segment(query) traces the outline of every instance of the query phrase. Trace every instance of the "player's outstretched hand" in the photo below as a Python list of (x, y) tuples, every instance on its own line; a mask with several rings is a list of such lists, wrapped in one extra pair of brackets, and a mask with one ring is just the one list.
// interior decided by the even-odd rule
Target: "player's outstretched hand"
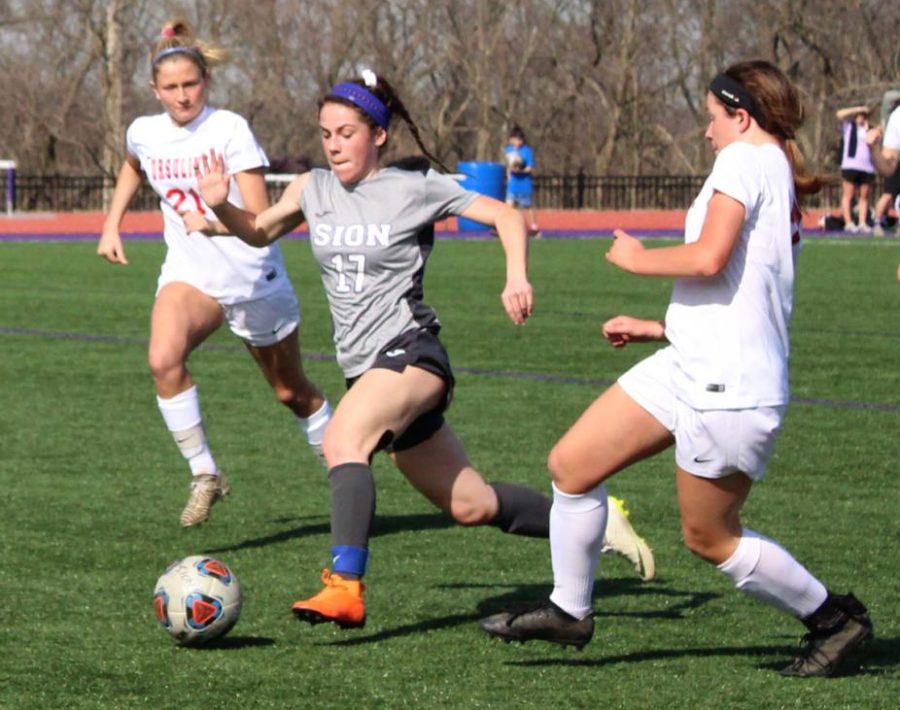
[(612, 244), (606, 255), (606, 259), (611, 263), (626, 271), (630, 272), (634, 272), (634, 266), (635, 256), (644, 250), (642, 243), (637, 239), (621, 229), (616, 229), (613, 234), (613, 239)]
[(660, 321), (639, 319), (628, 316), (620, 315), (606, 321), (602, 327), (603, 334), (613, 347), (623, 348), (630, 342), (642, 342), (659, 341), (665, 339), (665, 326)]
[(124, 249), (120, 233), (116, 230), (111, 229), (109, 230), (104, 230), (99, 241), (97, 249), (97, 254), (106, 259), (109, 263), (127, 265), (128, 261), (125, 255)]
[(230, 177), (225, 170), (223, 157), (211, 149), (208, 155), (204, 155), (194, 161), (194, 171), (198, 184), (199, 192), (205, 203), (214, 209), (227, 201), (229, 189)]
[(502, 303), (510, 319), (517, 325), (522, 325), (533, 313), (533, 290), (531, 284), (525, 279), (519, 280), (508, 280), (501, 296)]

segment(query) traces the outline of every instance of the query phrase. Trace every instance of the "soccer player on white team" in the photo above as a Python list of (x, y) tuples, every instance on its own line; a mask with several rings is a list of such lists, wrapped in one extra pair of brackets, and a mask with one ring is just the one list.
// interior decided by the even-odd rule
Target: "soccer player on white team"
[[(452, 397), (454, 380), (447, 353), (437, 337), (441, 326), (434, 311), (422, 301), (424, 268), (433, 246), (433, 223), (454, 214), (495, 226), (506, 254), (507, 278), (500, 300), (512, 323), (521, 324), (532, 314), (533, 294), (527, 275), (527, 242), (525, 222), (515, 209), (497, 200), (463, 189), (455, 180), (431, 170), (416, 171), (379, 167), (379, 156), (388, 141), (392, 117), (401, 117), (426, 156), (417, 127), (389, 83), (368, 70), (361, 79), (335, 85), (320, 104), (319, 121), (323, 145), (331, 170), (315, 169), (294, 179), (276, 205), (257, 215), (230, 201), (228, 156), (213, 155), (199, 167), (201, 194), (229, 230), (251, 244), (264, 247), (305, 221), (309, 224), (310, 242), (330, 304), (338, 362), (350, 387), (335, 410), (323, 442), (331, 489), (332, 570), (323, 570), (324, 590), (292, 605), (297, 617), (310, 623), (333, 622), (342, 627), (362, 627), (366, 617), (362, 579), (367, 567), (370, 530), (375, 508), (375, 487), (370, 463), (375, 452), (386, 449), (409, 482), (435, 505), (463, 525), (494, 525), (508, 533), (548, 537), (550, 498), (524, 486), (506, 483), (487, 484), (471, 463), (443, 414)], [(643, 577), (653, 577), (652, 553), (617, 510), (618, 536), (609, 546), (633, 560)]]
[(128, 128), (126, 153), (96, 253), (114, 264), (128, 264), (119, 228), (129, 204), (145, 176), (160, 198), (167, 252), (161, 271), (152, 315), (148, 361), (156, 386), (158, 408), (192, 472), (189, 499), (181, 514), (179, 523), (186, 528), (207, 521), (212, 505), (229, 491), (229, 486), (208, 445), (197, 390), (186, 364), (190, 353), (226, 321), (233, 333), (243, 340), (280, 402), (292, 410), (310, 445), (319, 454), (331, 408), (322, 393), (303, 373), (298, 337), (299, 306), (277, 245), (257, 250), (228, 234), (199, 196), (193, 166), (197, 158), (213, 149), (225, 155), (235, 174), (229, 198), (255, 214), (269, 206), (263, 172), (269, 163), (242, 116), (207, 105), (212, 68), (224, 59), (224, 51), (196, 39), (186, 22), (167, 22), (150, 52), (151, 88), (164, 109), (162, 114), (138, 117)]
[(500, 613), (481, 620), (484, 631), (508, 641), (542, 640), (581, 647), (593, 636), (592, 591), (608, 512), (606, 480), (629, 465), (675, 445), (676, 481), (685, 544), (695, 554), (714, 565), (742, 591), (799, 619), (808, 629), (806, 650), (781, 672), (789, 676), (833, 675), (852, 650), (872, 636), (872, 625), (865, 607), (852, 594), (834, 595), (779, 544), (742, 525), (740, 511), (754, 483), (763, 477), (788, 404), (788, 333), (801, 216), (795, 194), (821, 190), (822, 179), (806, 175), (794, 136), (803, 119), (798, 91), (777, 67), (761, 60), (736, 64), (712, 80), (706, 99), (709, 121), (706, 136), (716, 154), (713, 170), (686, 216), (684, 245), (645, 250), (641, 242), (618, 229), (606, 259), (629, 273), (676, 278), (664, 322), (619, 316), (604, 323), (603, 334), (615, 348), (636, 342), (668, 340), (671, 344), (635, 365), (589, 407), (551, 451), (548, 463), (555, 487), (550, 529), (554, 590), (545, 605), (520, 613)]
[[(887, 121), (886, 129), (882, 130), (881, 126), (870, 129), (865, 140), (870, 147), (872, 161), (879, 173), (886, 177), (893, 176), (900, 166), (900, 106), (897, 106), (891, 113)], [(898, 265), (897, 279), (900, 283), (900, 265)]]

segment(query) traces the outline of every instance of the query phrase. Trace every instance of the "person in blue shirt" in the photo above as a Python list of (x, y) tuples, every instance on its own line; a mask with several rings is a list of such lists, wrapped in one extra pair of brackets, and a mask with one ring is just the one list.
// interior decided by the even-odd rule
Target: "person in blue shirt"
[(535, 165), (533, 149), (528, 145), (524, 131), (517, 124), (510, 131), (507, 145), (503, 148), (506, 167), (507, 187), (505, 200), (507, 204), (529, 212), (527, 221), (529, 236), (539, 237), (540, 233), (533, 205), (533, 170)]

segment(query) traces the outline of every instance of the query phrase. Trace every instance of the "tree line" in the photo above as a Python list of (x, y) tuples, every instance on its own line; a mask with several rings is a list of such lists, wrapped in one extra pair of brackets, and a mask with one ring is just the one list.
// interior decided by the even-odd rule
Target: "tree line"
[[(184, 17), (200, 36), (230, 50), (233, 61), (215, 71), (211, 102), (245, 115), (270, 157), (293, 165), (322, 164), (316, 113), (317, 100), (330, 86), (368, 66), (392, 81), (434, 153), (451, 167), (459, 160), (496, 160), (511, 125), (521, 125), (536, 151), (539, 170), (545, 174), (694, 175), (706, 173), (712, 157), (704, 144), (706, 84), (713, 75), (733, 61), (760, 57), (778, 64), (802, 89), (809, 114), (798, 139), (814, 167), (834, 173), (839, 134), (833, 111), (840, 106), (867, 103), (877, 106), (886, 90), (900, 87), (900, 4), (894, 0), (754, 0), (518, 0), (512, 3), (487, 0), (230, 0), (6, 0), (0, 3), (0, 89), (6, 99), (0, 129), (0, 159), (16, 159), (22, 172), (44, 175), (115, 175), (122, 160), (126, 126), (136, 116), (161, 110), (150, 90), (149, 48), (166, 19)], [(412, 139), (400, 127), (391, 138), (391, 156), (415, 152)]]

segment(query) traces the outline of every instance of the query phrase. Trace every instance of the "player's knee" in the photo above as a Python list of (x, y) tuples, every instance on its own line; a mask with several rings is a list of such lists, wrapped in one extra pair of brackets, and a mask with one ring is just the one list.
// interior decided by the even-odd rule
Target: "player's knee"
[(285, 406), (290, 408), (302, 403), (301, 399), (297, 391), (292, 387), (281, 385), (273, 385), (273, 392), (278, 402)]
[(326, 429), (322, 443), (322, 452), (329, 465), (335, 465), (334, 461), (340, 463), (352, 461), (358, 462), (367, 460), (371, 452), (364, 452), (363, 447), (351, 431), (341, 428), (339, 424), (332, 421)]
[(491, 522), (496, 512), (495, 508), (490, 505), (490, 501), (487, 497), (462, 496), (451, 499), (449, 514), (456, 523), (465, 526), (474, 526), (485, 525)]
[(295, 411), (302, 412), (310, 410), (313, 402), (318, 399), (322, 399), (322, 395), (313, 383), (302, 378), (299, 382), (288, 384), (279, 382), (272, 385), (273, 392), (277, 400), (285, 406)]
[(185, 369), (184, 364), (179, 358), (174, 356), (169, 350), (162, 348), (151, 348), (148, 352), (148, 364), (151, 374), (157, 382), (162, 382), (181, 377)]
[(547, 468), (556, 487), (565, 492), (576, 493), (583, 492), (577, 489), (581, 486), (580, 479), (581, 472), (576, 467), (572, 465), (564, 447), (557, 443), (550, 452), (547, 459)]
[(692, 524), (688, 522), (682, 522), (682, 532), (684, 545), (694, 555), (708, 562), (716, 562), (719, 556), (718, 551), (720, 546), (720, 542), (717, 536), (703, 526)]
[(325, 432), (322, 443), (322, 452), (328, 462), (338, 460), (341, 447), (340, 437), (337, 432), (333, 432), (334, 426), (329, 426)]

